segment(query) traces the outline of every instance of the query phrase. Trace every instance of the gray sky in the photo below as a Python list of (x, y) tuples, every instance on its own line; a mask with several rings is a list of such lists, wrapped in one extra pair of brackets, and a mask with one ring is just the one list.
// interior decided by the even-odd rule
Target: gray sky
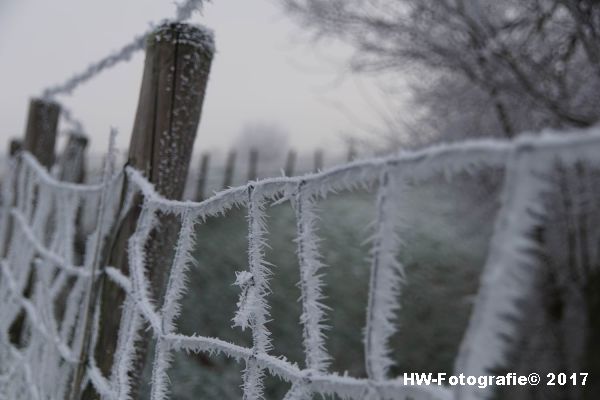
[[(206, 6), (204, 15), (196, 15), (192, 22), (205, 24), (214, 30), (218, 52), (214, 61), (195, 150), (226, 149), (237, 139), (243, 124), (261, 122), (278, 124), (289, 132), (291, 145), (308, 152), (317, 146), (333, 149), (341, 146), (340, 133), (357, 133), (357, 119), (368, 124), (376, 119), (375, 112), (363, 99), (366, 91), (371, 96), (376, 95), (375, 84), (367, 78), (341, 75), (348, 49), (330, 43), (317, 46), (307, 42), (297, 26), (284, 15), (274, 0), (214, 0)], [(63, 0), (0, 0), (0, 137), (0, 146), (5, 147), (10, 136), (23, 136), (28, 99), (41, 93), (43, 88), (58, 83), (131, 40), (133, 36), (146, 30), (149, 23), (174, 15), (174, 4), (168, 0), (107, 0), (99, 1)], [(129, 141), (142, 73), (143, 53), (126, 63), (121, 64), (78, 89), (70, 97), (59, 97), (84, 124), (92, 140), (92, 150), (102, 152), (106, 148), (109, 126), (119, 128), (119, 147), (125, 148)]]

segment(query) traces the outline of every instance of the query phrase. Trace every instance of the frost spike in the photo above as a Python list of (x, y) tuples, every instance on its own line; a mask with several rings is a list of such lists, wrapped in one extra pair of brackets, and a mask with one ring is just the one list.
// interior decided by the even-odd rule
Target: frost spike
[[(516, 146), (507, 163), (501, 209), (497, 216), (488, 256), (481, 278), (481, 282), (474, 308), (455, 363), (455, 373), (463, 373), (467, 375), (485, 375), (492, 369), (503, 365), (506, 354), (506, 342), (501, 336), (512, 336), (515, 328), (506, 322), (504, 317), (516, 313), (516, 301), (531, 288), (536, 270), (531, 252), (537, 245), (528, 234), (536, 222), (536, 217), (528, 210), (539, 204), (539, 197), (546, 188), (546, 184), (538, 175), (537, 166), (541, 160), (546, 168), (550, 166), (554, 159), (541, 157), (536, 150), (523, 146)], [(466, 399), (474, 399), (490, 393), (464, 386), (455, 388), (458, 397)], [(536, 209), (539, 213), (544, 211)]]
[(242, 287), (242, 291), (238, 305), (238, 310), (234, 318), (234, 326), (238, 326), (244, 329), (249, 326), (252, 330), (253, 346), (252, 356), (246, 360), (246, 366), (243, 376), (243, 382), (244, 400), (257, 400), (263, 398), (263, 385), (262, 381), (264, 374), (261, 367), (256, 363), (255, 357), (268, 352), (271, 348), (270, 333), (266, 326), (269, 316), (268, 306), (266, 298), (269, 292), (269, 278), (270, 272), (264, 257), (265, 239), (266, 231), (264, 205), (265, 201), (260, 194), (256, 191), (254, 186), (250, 185), (247, 190), (248, 198), (248, 226), (249, 230), (248, 237), (248, 272), (238, 274), (238, 281), (240, 276), (248, 278), (238, 282)]
[(386, 380), (390, 368), (393, 363), (388, 345), (389, 339), (396, 331), (395, 314), (400, 307), (399, 300), (400, 289), (404, 276), (404, 267), (397, 259), (397, 254), (402, 244), (396, 230), (397, 217), (396, 212), (396, 205), (392, 199), (403, 193), (395, 187), (395, 182), (390, 176), (388, 171), (384, 170), (381, 174), (376, 207), (377, 217), (373, 239), (371, 272), (365, 334), (365, 363), (368, 377), (376, 381)]
[(322, 303), (324, 296), (322, 292), (323, 281), (319, 271), (324, 267), (320, 259), (318, 244), (316, 223), (318, 218), (316, 214), (314, 201), (303, 193), (304, 182), (299, 184), (295, 201), (297, 229), (297, 249), (300, 271), (300, 283), (302, 308), (301, 323), (303, 327), (303, 342), (307, 368), (318, 373), (324, 373), (327, 369), (330, 357), (326, 350), (324, 331), (327, 327), (323, 324), (326, 317), (325, 307)]
[(189, 266), (194, 263), (191, 253), (194, 243), (195, 229), (194, 231), (195, 218), (189, 210), (185, 210), (181, 218), (182, 220), (172, 266), (167, 285), (163, 306), (161, 311), (162, 317), (162, 332), (157, 341), (152, 376), (152, 383), (151, 400), (162, 400), (167, 398), (168, 394), (168, 378), (167, 371), (172, 360), (171, 350), (169, 344), (164, 340), (164, 336), (173, 333), (175, 329), (174, 322), (180, 312), (180, 307), (179, 302), (185, 291), (186, 287), (185, 275)]

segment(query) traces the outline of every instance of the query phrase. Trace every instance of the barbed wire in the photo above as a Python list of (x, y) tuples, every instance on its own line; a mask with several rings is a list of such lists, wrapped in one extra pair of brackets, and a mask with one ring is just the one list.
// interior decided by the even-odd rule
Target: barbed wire
[[(138, 51), (143, 49), (146, 37), (151, 33), (155, 25), (151, 24), (149, 29), (143, 33), (134, 37), (131, 41), (118, 50), (109, 54), (98, 61), (92, 63), (83, 71), (75, 74), (62, 83), (51, 86), (43, 90), (42, 94), (42, 98), (46, 100), (52, 100), (59, 95), (69, 95), (77, 88), (98, 75), (102, 72), (124, 61), (130, 60), (133, 55)], [(187, 0), (177, 4), (175, 22), (182, 22), (190, 19), (195, 11), (200, 11), (205, 0)]]
[(78, 134), (84, 135), (86, 134), (85, 129), (82, 122), (77, 118), (73, 114), (72, 110), (61, 103), (61, 117), (67, 126), (66, 133), (74, 132)]

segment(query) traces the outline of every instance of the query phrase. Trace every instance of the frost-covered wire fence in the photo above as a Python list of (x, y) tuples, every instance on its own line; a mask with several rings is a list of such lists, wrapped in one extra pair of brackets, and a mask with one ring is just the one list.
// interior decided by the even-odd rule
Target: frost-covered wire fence
[[(174, 351), (201, 352), (211, 357), (221, 353), (238, 361), (243, 374), (244, 399), (263, 399), (263, 383), (267, 374), (292, 384), (284, 399), (310, 399), (315, 393), (347, 399), (475, 399), (484, 392), (476, 386), (436, 387), (405, 385), (401, 376), (390, 376), (391, 357), (388, 341), (397, 329), (396, 321), (404, 276), (398, 257), (406, 227), (393, 216), (410, 186), (441, 175), (474, 174), (492, 168), (504, 168), (505, 176), (502, 202), (472, 318), (456, 362), (456, 373), (483, 375), (503, 361), (508, 345), (501, 337), (512, 334), (501, 318), (514, 310), (515, 302), (532, 284), (533, 272), (524, 270), (535, 244), (527, 233), (534, 224), (531, 215), (541, 213), (539, 198), (548, 185), (542, 176), (559, 161), (568, 166), (578, 162), (599, 166), (600, 132), (596, 129), (581, 135), (522, 137), (514, 142), (480, 141), (435, 147), (392, 157), (353, 162), (320, 173), (255, 181), (219, 193), (201, 202), (173, 201), (161, 196), (141, 173), (128, 166), (122, 175), (113, 173), (108, 165), (102, 183), (94, 186), (62, 183), (53, 179), (25, 152), (15, 160), (5, 185), (0, 223), (0, 244), (4, 244), (0, 288), (0, 398), (21, 399), (62, 399), (69, 393), (73, 371), (85, 353), (83, 387), (91, 384), (102, 399), (130, 399), (138, 339), (146, 326), (156, 341), (150, 384), (152, 400), (168, 399), (170, 391), (169, 370)], [(371, 277), (363, 342), (367, 378), (340, 375), (327, 369), (331, 359), (325, 341), (328, 310), (323, 303), (323, 268), (316, 225), (319, 202), (329, 194), (368, 186), (378, 191), (372, 243)], [(231, 329), (248, 329), (252, 334), (252, 347), (243, 347), (216, 337), (181, 334), (176, 323), (186, 291), (186, 274), (194, 261), (191, 255), (195, 242), (208, 239), (196, 236), (196, 227), (208, 218), (222, 216), (235, 206), (247, 209), (247, 267), (235, 277), (240, 293)], [(270, 278), (277, 272), (265, 259), (266, 237), (265, 208), (288, 201), (295, 210), (297, 254), (300, 276), (304, 362), (301, 366), (275, 353), (271, 344), (269, 302)], [(103, 374), (97, 364), (93, 351), (83, 352), (85, 310), (93, 304), (90, 347), (95, 348), (98, 329), (98, 298), (89, 298), (91, 283), (102, 275), (119, 285), (125, 293), (116, 353), (109, 374)], [(107, 238), (131, 205), (117, 209), (122, 177), (128, 182), (126, 198), (143, 197), (140, 216), (128, 244), (128, 271), (98, 263)], [(153, 261), (145, 247), (164, 220), (164, 214), (177, 219), (178, 232), (164, 299), (154, 298), (147, 272)], [(25, 334), (16, 344), (11, 337), (11, 326), (24, 313)], [(80, 235), (87, 237), (82, 259), (78, 259), (73, 245)], [(62, 292), (68, 279), (75, 281), (68, 293)], [(57, 315), (59, 305), (64, 303), (64, 312)], [(85, 217), (78, 223), (79, 209)], [(28, 283), (28, 271), (35, 271)]]
[[(317, 149), (311, 154), (302, 154), (293, 149), (278, 154), (253, 148), (247, 153), (231, 150), (226, 154), (212, 154), (205, 152), (201, 155), (197, 167), (190, 169), (185, 198), (198, 201), (204, 200), (208, 194), (217, 192), (257, 178), (264, 178), (276, 176), (293, 176), (323, 170), (324, 162), (324, 153), (323, 149)], [(328, 155), (328, 165), (336, 165), (347, 160), (333, 153)]]
[[(107, 195), (120, 186), (119, 175), (112, 175), (111, 163), (107, 161), (103, 183), (96, 185), (83, 185), (60, 182), (53, 178), (29, 153), (20, 153), (17, 159), (12, 159), (10, 173), (3, 183), (2, 210), (0, 222), (1, 267), (0, 290), (1, 302), (0, 399), (22, 399), (65, 398), (73, 370), (78, 363), (78, 356), (81, 351), (86, 294), (98, 270), (97, 257), (117, 207)], [(85, 237), (85, 251), (83, 256), (76, 251), (77, 237)], [(24, 317), (24, 331), (15, 337), (15, 324)]]

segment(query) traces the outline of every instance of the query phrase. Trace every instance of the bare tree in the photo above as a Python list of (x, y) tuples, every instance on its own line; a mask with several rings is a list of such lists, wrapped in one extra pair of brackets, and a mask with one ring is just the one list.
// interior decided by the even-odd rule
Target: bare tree
[(485, 135), (511, 137), (522, 131), (539, 129), (543, 127), (588, 126), (596, 122), (600, 115), (600, 17), (600, 2), (593, 0), (284, 0), (285, 7), (295, 18), (319, 37), (334, 37), (352, 45), (356, 50), (350, 64), (355, 71), (397, 74), (410, 80), (414, 93), (413, 104), (420, 117), (412, 120), (410, 129), (426, 140), (459, 138)]

